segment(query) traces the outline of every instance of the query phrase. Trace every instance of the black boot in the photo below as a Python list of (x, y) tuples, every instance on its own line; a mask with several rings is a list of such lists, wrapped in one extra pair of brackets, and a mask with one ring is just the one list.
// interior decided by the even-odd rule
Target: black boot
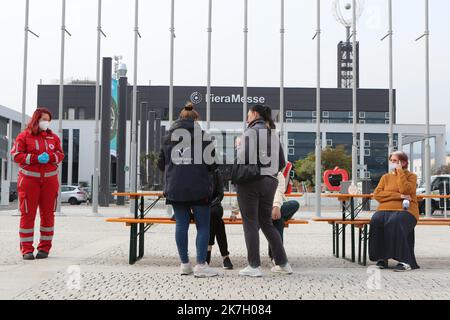
[(38, 251), (37, 256), (36, 254), (36, 259), (44, 259), (48, 258), (48, 253), (43, 251)]
[(209, 265), (210, 264), (211, 256), (211, 251), (207, 251), (206, 261), (208, 264)]
[(35, 258), (33, 254), (34, 253), (28, 253), (23, 255), (23, 260), (34, 260)]

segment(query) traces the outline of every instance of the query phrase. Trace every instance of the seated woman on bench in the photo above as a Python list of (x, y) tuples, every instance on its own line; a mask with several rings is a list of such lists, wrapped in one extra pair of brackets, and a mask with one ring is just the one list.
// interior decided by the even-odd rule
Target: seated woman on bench
[(369, 256), (371, 261), (377, 261), (377, 267), (383, 269), (388, 267), (388, 259), (393, 259), (399, 262), (393, 271), (401, 272), (419, 268), (414, 253), (415, 227), (419, 218), (419, 212), (416, 194), (416, 188), (417, 176), (407, 170), (408, 166), (408, 157), (404, 152), (398, 151), (392, 153), (389, 158), (389, 172), (383, 176), (374, 192), (374, 198), (380, 203), (376, 213), (372, 217), (370, 225), (369, 246)]

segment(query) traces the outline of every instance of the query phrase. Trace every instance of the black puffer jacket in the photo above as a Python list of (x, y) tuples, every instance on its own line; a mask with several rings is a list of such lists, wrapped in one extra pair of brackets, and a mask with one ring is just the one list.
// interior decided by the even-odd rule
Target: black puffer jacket
[[(166, 199), (166, 203), (170, 204), (177, 203), (192, 205), (210, 205), (212, 194), (212, 183), (210, 174), (217, 166), (215, 162), (207, 164), (202, 156), (205, 148), (212, 151), (208, 153), (215, 157), (215, 153), (208, 136), (194, 120), (180, 119), (175, 121), (169, 130), (169, 134), (163, 138), (162, 146), (159, 157), (158, 164), (159, 169), (164, 172), (164, 179), (165, 183), (164, 192)], [(182, 133), (187, 134), (184, 138), (180, 137)], [(200, 157), (199, 151), (202, 152)]]

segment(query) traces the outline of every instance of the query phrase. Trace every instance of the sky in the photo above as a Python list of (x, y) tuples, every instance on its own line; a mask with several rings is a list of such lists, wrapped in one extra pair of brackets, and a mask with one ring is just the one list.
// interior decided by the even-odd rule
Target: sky
[[(394, 20), (394, 86), (397, 90), (397, 113), (398, 123), (420, 124), (425, 122), (425, 46), (423, 40), (415, 41), (425, 30), (424, 0), (393, 0)], [(27, 95), (27, 113), (31, 113), (36, 105), (38, 83), (57, 83), (60, 71), (61, 0), (30, 0), (29, 26), (39, 37), (29, 36)], [(175, 62), (174, 85), (206, 85), (207, 31), (207, 18), (208, 0), (175, 0)], [(280, 86), (280, 42), (280, 0), (249, 0), (249, 49), (248, 86)], [(316, 46), (312, 39), (316, 28), (316, 0), (285, 0), (285, 86), (290, 87), (314, 87), (316, 83)], [(212, 67), (212, 86), (242, 86), (243, 64), (243, 0), (213, 0)], [(142, 36), (138, 45), (138, 84), (169, 85), (170, 13), (170, 0), (139, 0), (139, 29)], [(22, 104), (22, 86), (25, 0), (0, 0), (0, 61), (4, 76), (0, 78), (0, 104), (19, 111)], [(430, 35), (431, 124), (447, 124), (450, 132), (450, 42), (450, 23), (448, 18), (450, 0), (430, 0)], [(66, 26), (72, 36), (66, 36), (65, 79), (95, 79), (96, 54), (97, 0), (66, 0)], [(358, 39), (360, 43), (360, 84), (362, 88), (388, 88), (388, 41), (379, 41), (388, 30), (387, 0), (365, 0), (363, 13), (358, 23)], [(107, 37), (102, 39), (102, 56), (122, 55), (128, 67), (128, 78), (133, 80), (134, 16), (134, 0), (103, 0), (102, 27)], [(322, 0), (322, 87), (336, 87), (336, 72), (337, 43), (345, 38), (345, 28), (334, 19), (332, 7), (333, 0)]]

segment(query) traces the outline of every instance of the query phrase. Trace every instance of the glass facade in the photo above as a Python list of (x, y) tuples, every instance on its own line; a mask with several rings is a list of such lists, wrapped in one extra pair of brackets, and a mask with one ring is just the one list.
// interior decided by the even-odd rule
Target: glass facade
[[(79, 176), (79, 153), (80, 129), (73, 129), (73, 136), (72, 165), (72, 175), (71, 180), (74, 185), (78, 184)], [(63, 129), (62, 145), (65, 157), (62, 163), (62, 184), (67, 184), (69, 180), (68, 178), (69, 154), (69, 129)]]
[(67, 184), (68, 180), (68, 168), (69, 140), (69, 130), (67, 129), (63, 129), (63, 132), (62, 145), (65, 156), (62, 163), (62, 184)]
[(79, 150), (80, 134), (80, 130), (78, 129), (73, 129), (73, 148), (72, 169), (72, 184), (78, 184), (79, 176)]
[(306, 157), (310, 153), (315, 151), (315, 144), (316, 134), (308, 132), (309, 133), (303, 132), (289, 132), (288, 135), (288, 160), (293, 163), (298, 160)]
[[(321, 123), (353, 123), (353, 112), (349, 111), (322, 111), (321, 118)], [(358, 112), (358, 123), (365, 124), (389, 124), (389, 112)], [(317, 118), (316, 111), (291, 111), (287, 110), (285, 116), (286, 114), (286, 122), (291, 123), (315, 123)]]

